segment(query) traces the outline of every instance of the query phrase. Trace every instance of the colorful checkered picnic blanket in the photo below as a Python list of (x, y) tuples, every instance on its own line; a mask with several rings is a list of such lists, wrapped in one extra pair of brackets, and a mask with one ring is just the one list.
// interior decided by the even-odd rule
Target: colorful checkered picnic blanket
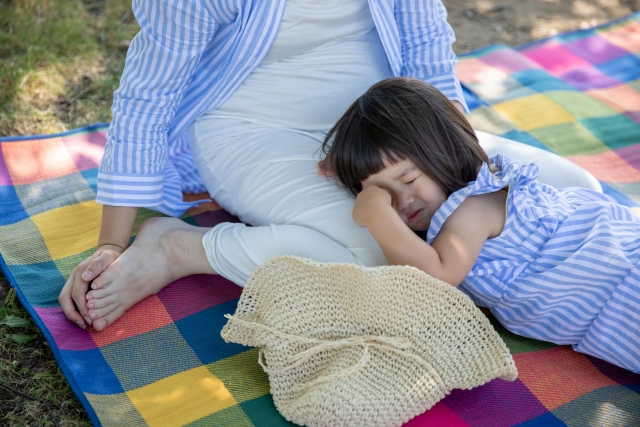
[[(0, 265), (20, 299), (46, 337), (65, 376), (96, 426), (143, 425), (281, 426), (291, 425), (278, 414), (270, 397), (267, 377), (257, 363), (257, 350), (223, 342), (219, 333), (225, 321), (223, 314), (234, 312), (241, 289), (221, 277), (202, 275), (183, 278), (135, 306), (105, 332), (83, 331), (65, 319), (56, 298), (72, 268), (94, 251), (100, 224), (100, 206), (95, 203), (97, 167), (103, 150), (106, 125), (97, 125), (62, 134), (40, 137), (0, 138)], [(558, 36), (515, 50), (496, 45), (462, 57), (458, 71), (466, 86), (472, 109), (470, 117), (475, 127), (563, 154), (592, 172), (601, 180), (606, 191), (628, 206), (640, 205), (640, 13), (596, 29)], [(568, 348), (515, 336), (493, 322), (514, 355), (520, 374), (518, 381), (506, 382), (498, 379), (473, 390), (457, 390), (406, 426), (640, 426), (640, 376)], [(184, 215), (184, 221), (204, 227), (235, 219), (212, 204)], [(145, 219), (158, 214), (141, 209), (135, 228)]]
[(472, 109), (469, 118), (474, 128), (498, 135), (551, 151), (568, 158), (592, 173), (601, 181), (604, 191), (622, 203), (637, 208), (640, 204), (640, 71), (640, 11), (621, 20), (593, 29), (572, 32), (543, 40), (514, 49), (498, 45), (484, 48), (461, 57), (456, 70), (465, 87), (467, 98)]

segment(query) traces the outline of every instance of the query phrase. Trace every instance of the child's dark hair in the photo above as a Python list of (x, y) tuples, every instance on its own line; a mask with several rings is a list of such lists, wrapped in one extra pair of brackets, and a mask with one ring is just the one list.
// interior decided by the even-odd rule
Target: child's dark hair
[(374, 85), (351, 105), (328, 133), (322, 146), (323, 151), (326, 155), (325, 168), (335, 173), (344, 187), (355, 196), (362, 190), (362, 182), (370, 176), (384, 170), (385, 162), (393, 164), (402, 160), (410, 160), (424, 173), (437, 183), (447, 197), (476, 179), (481, 162), (488, 162), (488, 158), (480, 146), (473, 129), (464, 116), (441, 92), (430, 85), (417, 79), (403, 77), (386, 79)]

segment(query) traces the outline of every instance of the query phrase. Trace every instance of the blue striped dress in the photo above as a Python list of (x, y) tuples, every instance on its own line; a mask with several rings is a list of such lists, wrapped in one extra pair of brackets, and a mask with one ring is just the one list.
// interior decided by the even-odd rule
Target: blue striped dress
[(506, 328), (517, 334), (558, 344), (571, 344), (576, 351), (597, 357), (640, 374), (640, 218), (608, 196), (592, 191), (576, 188), (558, 190), (537, 181), (538, 167), (533, 164), (524, 164), (506, 156), (498, 155), (490, 160), (502, 171), (492, 174), (485, 163), (480, 170), (477, 180), (451, 195), (435, 214), (427, 234), (427, 243), (432, 244), (444, 222), (467, 196), (489, 193), (509, 186), (506, 221), (502, 234), (487, 241), (468, 275), (459, 288), (479, 306), (487, 307)]

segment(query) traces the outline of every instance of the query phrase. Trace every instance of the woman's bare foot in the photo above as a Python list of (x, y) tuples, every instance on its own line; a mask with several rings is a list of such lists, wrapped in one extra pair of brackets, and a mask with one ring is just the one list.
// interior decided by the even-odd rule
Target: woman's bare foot
[(151, 218), (142, 224), (132, 245), (115, 260), (108, 267), (91, 285), (91, 291), (87, 293), (87, 305), (94, 329), (101, 332), (119, 318), (131, 307), (148, 296), (156, 293), (175, 280), (188, 275), (202, 273), (216, 274), (208, 262), (201, 240), (203, 235), (210, 229), (190, 225), (180, 220), (171, 218)]

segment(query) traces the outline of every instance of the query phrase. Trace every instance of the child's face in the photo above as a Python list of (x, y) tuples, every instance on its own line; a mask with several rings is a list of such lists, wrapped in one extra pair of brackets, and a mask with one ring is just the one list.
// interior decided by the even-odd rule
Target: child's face
[(395, 164), (389, 165), (379, 173), (369, 176), (362, 184), (363, 189), (373, 184), (389, 192), (392, 198), (392, 206), (408, 227), (416, 231), (427, 231), (434, 214), (447, 199), (445, 195), (436, 183), (419, 169), (409, 160), (403, 160)]

